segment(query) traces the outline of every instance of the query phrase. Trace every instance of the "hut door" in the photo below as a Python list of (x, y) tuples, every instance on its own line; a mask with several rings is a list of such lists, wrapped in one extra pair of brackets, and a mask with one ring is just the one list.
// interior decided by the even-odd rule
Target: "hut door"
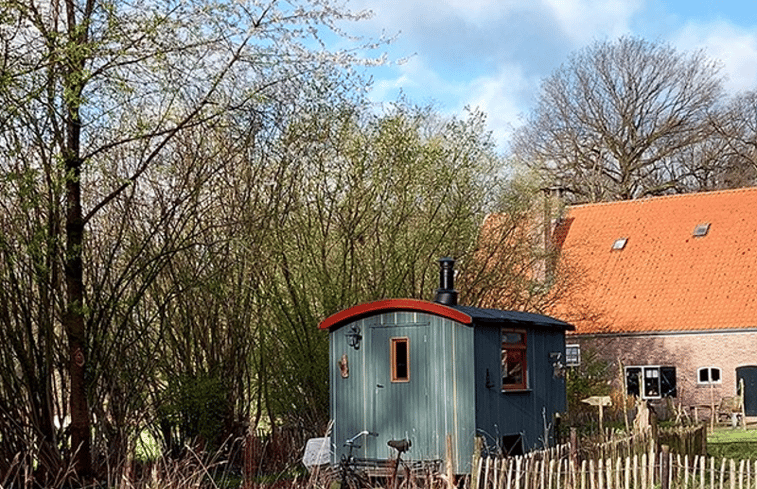
[(390, 327), (378, 327), (373, 330), (372, 353), (371, 357), (375, 361), (373, 389), (373, 397), (370, 408), (373, 412), (373, 430), (379, 433), (379, 446), (385, 445), (388, 440), (408, 438), (412, 441), (414, 448), (420, 446), (423, 429), (428, 420), (429, 399), (428, 382), (429, 374), (425, 371), (428, 364), (426, 329), (425, 325), (405, 325)]
[(757, 415), (757, 366), (745, 366), (736, 368), (737, 380), (737, 386), (742, 379), (744, 382), (744, 408), (746, 416), (753, 416)]

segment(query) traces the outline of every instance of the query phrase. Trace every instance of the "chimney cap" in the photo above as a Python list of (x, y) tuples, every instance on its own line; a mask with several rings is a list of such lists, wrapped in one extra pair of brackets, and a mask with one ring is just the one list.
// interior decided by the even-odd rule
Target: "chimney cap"
[(443, 257), (438, 260), (440, 268), (440, 282), (439, 289), (437, 289), (434, 301), (445, 305), (452, 306), (457, 305), (458, 294), (454, 287), (454, 268), (455, 260), (450, 257)]

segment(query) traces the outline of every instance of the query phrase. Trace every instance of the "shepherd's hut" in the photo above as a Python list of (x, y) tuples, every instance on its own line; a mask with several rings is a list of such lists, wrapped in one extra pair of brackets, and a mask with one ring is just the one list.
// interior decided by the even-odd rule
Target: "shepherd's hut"
[(523, 312), (479, 308), (458, 305), (453, 283), (454, 259), (440, 259), (440, 287), (433, 302), (411, 299), (389, 299), (358, 305), (328, 317), (319, 326), (330, 335), (330, 409), (334, 425), (331, 436), (334, 463), (349, 451), (344, 442), (363, 432), (352, 449), (352, 455), (361, 459), (378, 462), (397, 456), (389, 442), (407, 441), (402, 459), (441, 464), (449, 456), (456, 473), (469, 473), (475, 437), (480, 435), (487, 450), (515, 454), (553, 444), (555, 416), (566, 409), (566, 396), (564, 375), (565, 331), (573, 329), (572, 325), (547, 316)]

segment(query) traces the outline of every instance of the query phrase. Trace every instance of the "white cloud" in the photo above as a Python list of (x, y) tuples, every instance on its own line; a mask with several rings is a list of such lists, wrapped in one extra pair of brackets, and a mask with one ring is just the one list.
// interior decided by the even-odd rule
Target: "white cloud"
[(502, 148), (507, 144), (513, 131), (521, 125), (521, 115), (529, 108), (523, 105), (538, 85), (538, 80), (529, 78), (518, 65), (501, 66), (497, 74), (473, 79), (467, 86), (468, 95), (464, 100), (464, 105), (479, 108), (487, 114), (488, 125), (498, 146)]
[(422, 58), (418, 56), (412, 56), (403, 64), (390, 67), (375, 76), (370, 95), (371, 100), (378, 102), (395, 100), (401, 91), (410, 96), (412, 101), (419, 103), (440, 102), (448, 104), (451, 97), (457, 98), (460, 94), (457, 85), (441, 77), (439, 73), (427, 66)]
[(704, 49), (707, 55), (722, 62), (724, 73), (727, 77), (726, 88), (731, 93), (757, 88), (757, 29), (744, 29), (721, 20), (710, 23), (690, 23), (683, 27), (673, 38), (673, 42), (679, 49), (686, 50)]
[(492, 132), (495, 142), (501, 149), (505, 149), (513, 130), (521, 124), (520, 116), (530, 108), (523, 103), (528, 103), (539, 84), (538, 78), (526, 75), (520, 66), (513, 64), (499, 67), (496, 73), (456, 82), (443, 78), (435, 71), (426, 66), (420, 58), (413, 58), (406, 64), (400, 67), (395, 76), (376, 79), (371, 90), (370, 97), (374, 102), (384, 102), (396, 99), (397, 94), (401, 91), (408, 95), (415, 103), (433, 103), (438, 105), (441, 113), (450, 116), (458, 116), (462, 114), (465, 107), (478, 108), (487, 114), (487, 126)]
[(629, 32), (631, 19), (645, 6), (643, 0), (542, 0), (557, 21), (560, 29), (575, 45), (583, 45), (598, 37), (608, 37), (612, 38)]

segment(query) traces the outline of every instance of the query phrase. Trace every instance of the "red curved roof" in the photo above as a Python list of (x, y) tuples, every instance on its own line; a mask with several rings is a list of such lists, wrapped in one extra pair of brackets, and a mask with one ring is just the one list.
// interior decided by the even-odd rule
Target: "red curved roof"
[(397, 311), (413, 311), (427, 313), (443, 317), (465, 324), (472, 324), (472, 318), (468, 315), (443, 304), (415, 299), (387, 299), (358, 305), (336, 313), (323, 320), (319, 325), (319, 329), (330, 329), (341, 325), (345, 323), (354, 321), (366, 316), (388, 312)]

